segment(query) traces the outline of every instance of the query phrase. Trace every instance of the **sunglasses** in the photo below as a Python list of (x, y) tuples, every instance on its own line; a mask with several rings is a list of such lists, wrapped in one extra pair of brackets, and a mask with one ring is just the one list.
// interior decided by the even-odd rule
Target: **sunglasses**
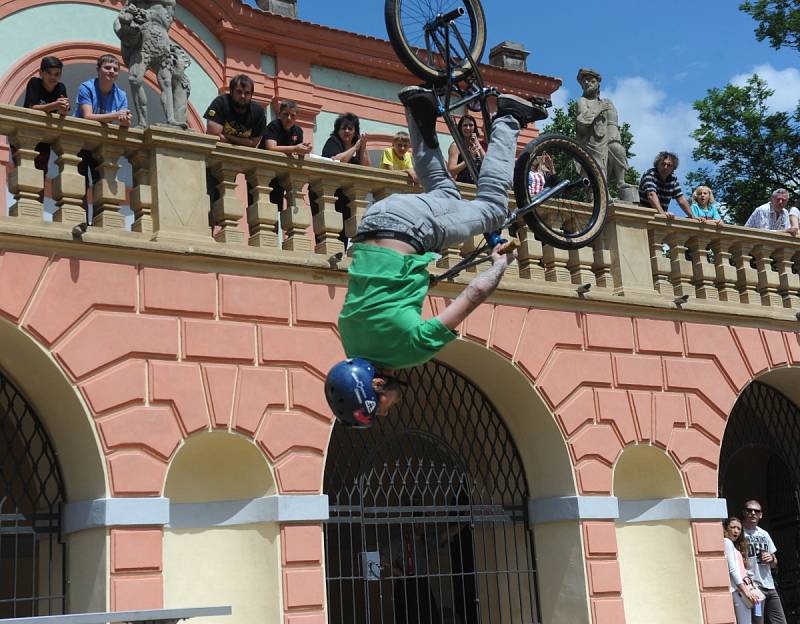
[(745, 508), (744, 511), (745, 513), (754, 514), (761, 514), (762, 512), (763, 511), (759, 509)]

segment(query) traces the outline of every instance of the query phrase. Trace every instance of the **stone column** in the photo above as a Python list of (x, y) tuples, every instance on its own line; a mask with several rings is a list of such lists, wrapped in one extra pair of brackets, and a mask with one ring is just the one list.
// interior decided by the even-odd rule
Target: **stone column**
[(208, 214), (210, 203), (205, 184), (207, 159), (214, 149), (217, 142), (216, 137), (204, 134), (184, 132), (161, 126), (150, 126), (145, 132), (145, 143), (150, 155), (150, 174), (153, 204), (152, 212), (154, 239), (193, 242), (202, 241), (211, 242), (211, 231), (208, 225)]
[(39, 222), (42, 220), (43, 206), (39, 198), (43, 191), (44, 177), (43, 173), (35, 168), (34, 162), (37, 155), (35, 147), (42, 137), (33, 129), (18, 129), (10, 137), (10, 143), (16, 147), (17, 166), (10, 173), (8, 177), (8, 185), (10, 191), (16, 200), (9, 210), (9, 215), (27, 221)]
[(58, 156), (56, 162), (59, 168), (59, 174), (53, 184), (53, 193), (58, 209), (52, 217), (55, 222), (67, 224), (71, 228), (77, 224), (86, 222), (87, 218), (84, 206), (84, 198), (86, 190), (85, 177), (78, 172), (78, 166), (82, 160), (77, 154), (83, 147), (83, 142), (76, 138), (62, 135), (53, 143), (53, 148)]
[(118, 161), (125, 151), (122, 147), (109, 144), (102, 144), (92, 151), (93, 157), (99, 162), (98, 169), (101, 178), (93, 185), (93, 212), (92, 227), (108, 230), (120, 230), (124, 228), (124, 216), (120, 214), (119, 210), (126, 197), (126, 188), (123, 182), (117, 179), (117, 173), (120, 167)]

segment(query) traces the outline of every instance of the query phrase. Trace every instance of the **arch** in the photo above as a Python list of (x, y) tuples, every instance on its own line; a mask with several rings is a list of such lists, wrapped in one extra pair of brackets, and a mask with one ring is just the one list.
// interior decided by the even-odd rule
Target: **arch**
[(495, 405), (516, 444), (529, 485), (531, 498), (540, 498), (577, 495), (577, 486), (568, 447), (551, 411), (528, 378), (504, 356), (469, 340), (457, 340), (449, 344), (438, 356), (439, 360), (450, 366), (473, 382)]
[(35, 410), (48, 433), (59, 459), (64, 479), (64, 487), (67, 501), (80, 501), (106, 497), (108, 493), (108, 480), (102, 448), (87, 408), (78, 392), (52, 357), (40, 344), (4, 318), (0, 318), (0, 367), (27, 398)]
[(614, 465), (614, 495), (621, 499), (630, 500), (673, 498), (686, 496), (685, 486), (679, 470), (670, 457), (658, 448), (647, 445), (633, 445), (624, 449)]
[(188, 438), (170, 462), (165, 484), (165, 495), (170, 499), (172, 524), (178, 523), (176, 518), (188, 516), (186, 511), (177, 511), (186, 504), (192, 517), (192, 527), (166, 526), (164, 532), (164, 607), (207, 606), (227, 603), (233, 607), (233, 616), (209, 619), (210, 624), (241, 624), (257, 621), (275, 624), (281, 623), (279, 528), (277, 523), (255, 522), (248, 524), (227, 525), (219, 521), (220, 509), (236, 509), (253, 500), (277, 493), (277, 487), (266, 457), (251, 439), (225, 430), (196, 433)]
[(648, 445), (633, 445), (625, 448), (615, 462), (613, 481), (613, 494), (619, 498), (621, 520), (616, 523), (616, 533), (621, 581), (627, 623), (647, 622), (654, 624), (677, 621), (694, 622), (703, 621), (700, 592), (696, 569), (690, 521), (686, 519), (676, 520), (624, 521), (628, 501), (652, 501), (685, 496), (684, 483), (678, 468), (662, 449)]
[(800, 409), (796, 400), (800, 397), (797, 387), (798, 368), (780, 368), (760, 376), (743, 390), (730, 414), (720, 449), (719, 494), (727, 499), (729, 515), (739, 514), (747, 500), (755, 499), (762, 503), (764, 514), (758, 525), (769, 532), (778, 550), (780, 573), (776, 578), (785, 611), (793, 614), (800, 606), (800, 497), (800, 459), (796, 449), (800, 441)]
[(65, 602), (64, 550), (60, 538), (62, 527), (61, 510), (64, 500), (63, 481), (54, 449), (38, 417), (26, 398), (0, 370), (0, 534), (0, 617), (23, 617), (49, 613), (63, 613)]
[(268, 496), (278, 492), (268, 460), (252, 440), (236, 433), (225, 431), (205, 431), (189, 437), (177, 451), (170, 464), (166, 477), (164, 494), (174, 503), (194, 503), (236, 500)]

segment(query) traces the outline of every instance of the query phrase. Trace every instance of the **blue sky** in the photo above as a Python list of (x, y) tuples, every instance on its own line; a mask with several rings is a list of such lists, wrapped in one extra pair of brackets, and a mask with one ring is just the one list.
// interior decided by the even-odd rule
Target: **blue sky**
[[(692, 102), (705, 96), (708, 87), (722, 87), (729, 82), (741, 83), (755, 70), (777, 91), (772, 106), (782, 110), (794, 110), (800, 98), (800, 53), (793, 50), (774, 51), (767, 42), (757, 42), (754, 33), (755, 23), (750, 16), (738, 10), (739, 0), (675, 0), (665, 4), (640, 0), (535, 2), (518, 0), (485, 0), (483, 4), (487, 19), (488, 48), (504, 40), (520, 41), (529, 52), (528, 70), (563, 79), (563, 89), (553, 98), (557, 105), (580, 93), (575, 77), (579, 67), (593, 67), (603, 75), (602, 96), (611, 98), (616, 104), (622, 121), (630, 122), (636, 142), (634, 165), (642, 172), (659, 149), (670, 149), (682, 156), (681, 171), (684, 175), (694, 167), (690, 155), (694, 143), (689, 135), (697, 124)], [(300, 19), (386, 39), (383, 17), (383, 1), (373, 0), (344, 11), (341, 4), (327, 0), (297, 0)]]

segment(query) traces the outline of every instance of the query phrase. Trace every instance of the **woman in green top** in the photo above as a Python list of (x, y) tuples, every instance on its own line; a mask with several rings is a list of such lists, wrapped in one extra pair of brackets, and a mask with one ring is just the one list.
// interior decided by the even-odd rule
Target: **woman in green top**
[(438, 107), (431, 91), (418, 87), (407, 87), (399, 94), (406, 111), (416, 173), (425, 192), (418, 195), (396, 194), (372, 205), (361, 221), (354, 242), (348, 291), (339, 319), (340, 336), (348, 359), (332, 367), (326, 382), (326, 397), (335, 416), (350, 426), (370, 426), (375, 415), (384, 415), (399, 398), (399, 387), (393, 376), (393, 369), (412, 367), (426, 362), (455, 337), (453, 330), (496, 289), (509, 261), (499, 244), (492, 251), (492, 266), (472, 280), (465, 290), (435, 318), (422, 321), (421, 308), (429, 286), (428, 264), (434, 259), (433, 251), (459, 244), (475, 235), (496, 230), (505, 221), (517, 139), (521, 127), (532, 120), (545, 118), (547, 113), (524, 99), (508, 95), (499, 95), (489, 146), (477, 184), (476, 200), (462, 200), (454, 182), (449, 175), (434, 131)]

